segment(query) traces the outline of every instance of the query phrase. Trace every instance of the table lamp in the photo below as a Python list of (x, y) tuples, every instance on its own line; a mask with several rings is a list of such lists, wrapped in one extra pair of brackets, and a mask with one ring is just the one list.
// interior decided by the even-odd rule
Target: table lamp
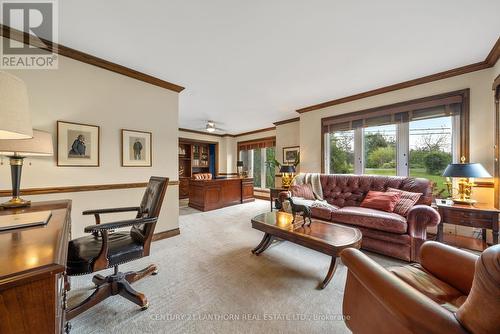
[(31, 138), (33, 135), (27, 90), (25, 83), (18, 78), (8, 73), (0, 71), (0, 139), (22, 139)]
[(242, 177), (243, 173), (242, 174), (243, 170), (243, 161), (237, 161), (237, 172), (240, 177)]
[(50, 133), (33, 129), (33, 138), (27, 139), (22, 139), (0, 140), (0, 155), (8, 156), (10, 160), (12, 184), (12, 199), (7, 202), (0, 204), (0, 207), (4, 207), (8, 208), (29, 206), (30, 202), (20, 198), (20, 185), (23, 162), (24, 158), (28, 156), (52, 156), (53, 154), (52, 136)]
[(459, 178), (458, 183), (458, 195), (453, 196), (452, 182), (447, 180), (446, 184), (449, 192), (452, 197), (453, 202), (463, 204), (467, 204), (471, 205), (477, 202), (471, 198), (472, 191), (472, 187), (475, 186), (474, 182), (469, 178), (489, 178), (491, 176), (483, 166), (479, 163), (465, 163), (465, 157), (461, 157), (461, 163), (453, 164), (448, 165), (442, 175), (448, 178)]
[(295, 167), (291, 165), (282, 165), (280, 168), (280, 173), (282, 173), (282, 187), (285, 188), (289, 188), (291, 184), (293, 178), (296, 171)]

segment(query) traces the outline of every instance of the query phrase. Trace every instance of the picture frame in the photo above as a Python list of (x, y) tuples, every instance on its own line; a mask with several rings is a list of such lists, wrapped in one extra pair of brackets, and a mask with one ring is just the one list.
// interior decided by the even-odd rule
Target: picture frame
[(300, 146), (293, 146), (291, 147), (283, 147), (283, 163), (289, 165), (293, 164), (295, 161), (297, 156), (300, 156)]
[(152, 167), (152, 132), (126, 129), (121, 129), (121, 167)]
[(57, 166), (62, 167), (100, 167), (100, 127), (96, 125), (63, 121), (57, 121)]

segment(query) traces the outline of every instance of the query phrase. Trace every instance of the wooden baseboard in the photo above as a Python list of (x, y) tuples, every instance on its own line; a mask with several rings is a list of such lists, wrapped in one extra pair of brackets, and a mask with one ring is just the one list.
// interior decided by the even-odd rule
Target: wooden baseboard
[(174, 229), (161, 232), (155, 233), (152, 240), (155, 241), (156, 241), (173, 237), (180, 234), (180, 229), (178, 228)]
[(269, 201), (270, 199), (270, 197), (268, 196), (258, 195), (254, 194), (254, 198), (259, 199), (265, 200)]

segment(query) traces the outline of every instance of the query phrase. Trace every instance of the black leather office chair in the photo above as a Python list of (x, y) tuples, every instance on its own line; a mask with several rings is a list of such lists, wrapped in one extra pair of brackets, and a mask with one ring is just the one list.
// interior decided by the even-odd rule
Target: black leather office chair
[[(84, 231), (93, 235), (81, 237), (70, 241), (67, 262), (67, 274), (71, 276), (87, 274), (114, 267), (114, 273), (106, 277), (99, 274), (95, 275), (92, 281), (97, 285), (94, 293), (78, 305), (68, 310), (65, 319), (69, 320), (109, 297), (113, 295), (119, 294), (144, 309), (148, 307), (147, 299), (143, 294), (134, 290), (130, 284), (147, 276), (156, 274), (158, 270), (157, 266), (153, 264), (138, 272), (134, 271), (123, 273), (118, 271), (118, 265), (144, 257), (149, 255), (151, 243), (155, 227), (161, 208), (168, 183), (168, 178), (158, 177), (151, 177), (141, 203), (140, 207), (131, 207), (93, 210), (84, 211), (82, 215), (95, 215), (96, 225), (87, 226)], [(119, 212), (138, 212), (135, 219), (100, 224), (100, 215)], [(114, 229), (131, 227), (130, 231), (124, 232), (113, 232)]]

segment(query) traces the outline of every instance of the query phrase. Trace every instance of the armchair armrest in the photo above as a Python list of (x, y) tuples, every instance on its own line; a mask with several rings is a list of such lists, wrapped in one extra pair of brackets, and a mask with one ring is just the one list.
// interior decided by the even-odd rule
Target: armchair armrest
[(142, 224), (156, 223), (158, 218), (156, 216), (151, 218), (139, 218), (108, 223), (92, 225), (85, 227), (84, 232), (88, 233), (113, 230), (119, 228), (125, 227)]
[(83, 215), (90, 215), (103, 214), (112, 213), (129, 212), (134, 211), (138, 212), (140, 211), (140, 207), (124, 207), (120, 208), (109, 208), (103, 209), (87, 210), (82, 212)]
[[(342, 261), (348, 268), (348, 281), (354, 279), (364, 288), (371, 298), (376, 299), (379, 304), (383, 306), (384, 310), (378, 310), (381, 314), (388, 315), (414, 333), (430, 334), (447, 333), (466, 333), (452, 313), (442, 307), (401, 280), (361, 252), (355, 249), (349, 248), (341, 252)], [(344, 299), (344, 310), (351, 307), (356, 308), (359, 312), (363, 312), (362, 305), (358, 305), (355, 299), (362, 292), (358, 291), (350, 291), (346, 288)], [(374, 327), (373, 332), (378, 331)]]
[(438, 242), (428, 241), (423, 244), (420, 251), (420, 263), (424, 268), (438, 278), (454, 287), (467, 296), (470, 292), (475, 272), (475, 266), (478, 256), (473, 254)]

